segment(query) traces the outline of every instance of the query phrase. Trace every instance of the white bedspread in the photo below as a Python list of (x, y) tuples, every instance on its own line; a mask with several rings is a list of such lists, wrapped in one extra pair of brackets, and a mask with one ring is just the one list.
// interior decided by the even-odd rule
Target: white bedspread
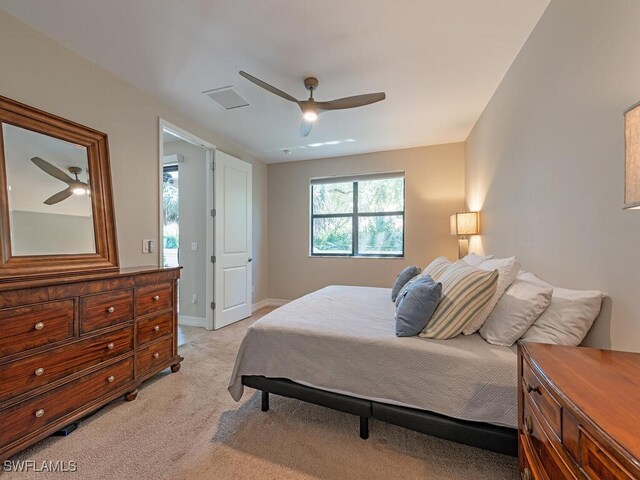
[(430, 411), (459, 419), (483, 422), (517, 428), (517, 360), (516, 347), (509, 348), (490, 345), (477, 334), (446, 340), (434, 340), (417, 337), (398, 338), (395, 334), (394, 305), (390, 300), (390, 289), (363, 287), (330, 286), (303, 297), (275, 310), (249, 327), (238, 353), (228, 389), (234, 400), (239, 401), (243, 395), (242, 375), (259, 375), (275, 378), (284, 378), (321, 389), (367, 399)]

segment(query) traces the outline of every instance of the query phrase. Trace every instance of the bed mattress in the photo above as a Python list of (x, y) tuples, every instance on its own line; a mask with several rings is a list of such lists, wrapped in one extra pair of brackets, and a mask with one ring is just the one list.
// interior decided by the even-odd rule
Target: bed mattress
[(228, 389), (234, 400), (239, 401), (243, 395), (242, 375), (253, 375), (288, 379), (304, 385), (360, 398), (429, 411), (459, 419), (517, 428), (517, 351), (515, 346), (508, 348), (488, 344), (477, 334), (445, 340), (436, 340), (417, 337), (395, 337), (395, 306), (390, 297), (390, 289), (365, 287), (329, 286), (291, 302), (273, 311), (249, 327), (238, 352)]

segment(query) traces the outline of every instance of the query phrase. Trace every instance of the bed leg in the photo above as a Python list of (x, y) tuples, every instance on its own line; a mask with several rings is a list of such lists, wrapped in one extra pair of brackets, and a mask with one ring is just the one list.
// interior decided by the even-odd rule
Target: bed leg
[(369, 436), (369, 418), (367, 417), (362, 417), (361, 415), (360, 420), (360, 438), (367, 440)]
[(269, 410), (269, 392), (263, 391), (261, 391), (261, 398), (262, 402), (261, 409), (264, 413), (265, 412)]

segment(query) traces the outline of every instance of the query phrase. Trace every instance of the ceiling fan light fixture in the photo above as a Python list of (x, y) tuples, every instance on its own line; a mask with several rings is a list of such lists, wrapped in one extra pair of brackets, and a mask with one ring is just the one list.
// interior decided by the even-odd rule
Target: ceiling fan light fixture
[(81, 187), (75, 187), (72, 189), (72, 193), (79, 196), (82, 195), (86, 195), (89, 193), (87, 188)]
[(325, 111), (350, 109), (364, 106), (384, 100), (386, 96), (384, 92), (365, 94), (346, 97), (328, 101), (317, 102), (314, 98), (314, 93), (320, 83), (316, 77), (308, 77), (304, 79), (304, 86), (310, 93), (308, 100), (299, 100), (291, 95), (243, 71), (239, 71), (240, 75), (249, 81), (266, 90), (286, 100), (297, 104), (303, 112), (303, 120), (300, 130), (300, 135), (304, 137), (308, 136), (311, 130), (313, 124), (318, 118), (319, 113)]
[(316, 111), (312, 110), (308, 110), (303, 113), (303, 117), (306, 122), (315, 122), (318, 118), (318, 114)]

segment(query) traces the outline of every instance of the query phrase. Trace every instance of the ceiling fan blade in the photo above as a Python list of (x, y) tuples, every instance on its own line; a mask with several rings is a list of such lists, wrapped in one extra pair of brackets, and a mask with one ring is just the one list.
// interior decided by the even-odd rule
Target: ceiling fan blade
[(73, 193), (71, 188), (68, 188), (64, 190), (53, 195), (43, 202), (44, 204), (49, 205), (53, 205), (62, 201), (71, 196)]
[(279, 89), (251, 75), (243, 71), (239, 71), (239, 74), (248, 80), (266, 90), (285, 99), (293, 102), (298, 104), (298, 100), (294, 97)]
[(303, 120), (301, 124), (300, 130), (300, 134), (303, 138), (304, 137), (308, 136), (312, 128), (313, 124), (312, 122), (308, 122)]
[(386, 96), (384, 92), (366, 94), (342, 98), (324, 102), (315, 102), (319, 110), (333, 110), (353, 108), (364, 106), (384, 100)]
[(32, 157), (31, 161), (42, 170), (48, 174), (59, 180), (69, 184), (75, 181), (74, 179), (55, 166), (39, 157)]

